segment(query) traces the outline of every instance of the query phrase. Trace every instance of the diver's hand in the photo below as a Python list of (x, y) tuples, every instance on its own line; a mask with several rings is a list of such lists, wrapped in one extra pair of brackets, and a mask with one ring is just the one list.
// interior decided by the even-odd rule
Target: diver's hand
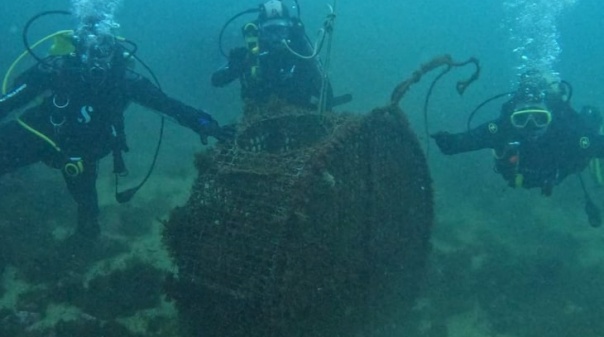
[(435, 141), (440, 150), (443, 154), (448, 154), (446, 155), (454, 154), (453, 147), (454, 141), (453, 143), (453, 138), (454, 136), (448, 132), (442, 131), (434, 134), (430, 135)]
[(218, 128), (214, 130), (214, 132), (211, 136), (221, 142), (225, 142), (230, 141), (234, 139), (236, 134), (236, 126), (231, 124), (229, 125), (219, 126)]
[(213, 134), (217, 132), (216, 130), (221, 128), (218, 123), (210, 114), (200, 111), (198, 114), (196, 121), (197, 122), (194, 128), (194, 131), (199, 134), (201, 142), (204, 146), (208, 144), (208, 136), (213, 136)]
[(228, 66), (231, 71), (235, 73), (244, 73), (247, 61), (248, 49), (244, 47), (239, 47), (231, 50), (229, 54), (229, 61)]
[(200, 139), (203, 145), (208, 145), (208, 136), (213, 137), (219, 141), (228, 141), (234, 138), (236, 130), (233, 125), (229, 125), (221, 127), (218, 122), (209, 115), (204, 113), (199, 119), (198, 117), (199, 126), (196, 132), (200, 135)]
[(211, 77), (211, 82), (213, 86), (218, 87), (223, 87), (240, 77), (245, 73), (248, 67), (248, 49), (243, 47), (239, 47), (231, 50), (228, 59), (228, 64), (214, 72)]

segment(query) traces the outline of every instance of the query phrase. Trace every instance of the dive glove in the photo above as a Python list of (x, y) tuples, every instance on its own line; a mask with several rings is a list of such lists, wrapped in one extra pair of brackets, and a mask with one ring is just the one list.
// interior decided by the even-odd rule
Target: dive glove
[(218, 87), (222, 87), (230, 83), (237, 78), (241, 76), (245, 72), (247, 65), (247, 55), (248, 51), (245, 47), (236, 48), (231, 50), (228, 58), (228, 66), (221, 68), (212, 74), (211, 78), (211, 82), (213, 86)]
[(229, 70), (235, 73), (239, 74), (245, 72), (246, 63), (247, 59), (248, 49), (244, 47), (239, 47), (231, 50), (229, 54), (229, 60), (228, 64)]
[(230, 125), (225, 126), (221, 127), (218, 122), (214, 119), (207, 113), (201, 113), (197, 120), (199, 127), (197, 128), (197, 132), (200, 136), (201, 141), (203, 145), (208, 145), (208, 136), (214, 137), (219, 141), (227, 141), (233, 139), (235, 135), (235, 130), (234, 126)]

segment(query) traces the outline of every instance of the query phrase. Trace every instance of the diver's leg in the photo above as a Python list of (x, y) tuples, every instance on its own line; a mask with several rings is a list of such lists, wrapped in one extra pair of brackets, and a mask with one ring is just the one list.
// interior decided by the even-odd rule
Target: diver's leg
[(77, 204), (77, 225), (75, 235), (84, 238), (93, 239), (98, 237), (100, 233), (100, 228), (98, 220), (99, 213), (98, 198), (96, 186), (97, 174), (98, 169), (97, 162), (91, 162), (83, 161), (84, 170), (80, 174), (72, 177), (63, 172), (64, 177), (69, 191)]

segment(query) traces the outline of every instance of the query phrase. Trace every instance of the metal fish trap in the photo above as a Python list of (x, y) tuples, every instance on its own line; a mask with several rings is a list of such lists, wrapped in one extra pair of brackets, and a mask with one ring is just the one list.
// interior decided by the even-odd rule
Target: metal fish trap
[(383, 336), (393, 334), (404, 323), (405, 315), (413, 304), (422, 278), (429, 247), (430, 231), (434, 217), (430, 174), (421, 147), (398, 104), (408, 86), (420, 79), (415, 79), (400, 87), (393, 93), (393, 103), (366, 114), (318, 114), (275, 103), (267, 106), (247, 108), (245, 122), (240, 126), (236, 142), (220, 145), (196, 158), (199, 174), (186, 205), (173, 211), (164, 231), (164, 240), (178, 268), (178, 273), (169, 280), (166, 290), (178, 307), (182, 323), (191, 336), (249, 337), (314, 336)]

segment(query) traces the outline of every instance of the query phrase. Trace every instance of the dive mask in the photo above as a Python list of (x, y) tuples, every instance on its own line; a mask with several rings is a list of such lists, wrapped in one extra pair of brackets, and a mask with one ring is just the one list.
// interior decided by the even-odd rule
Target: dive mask
[(552, 121), (552, 116), (550, 111), (542, 108), (536, 107), (528, 107), (526, 108), (520, 109), (513, 112), (510, 117), (510, 122), (514, 127), (523, 129), (528, 126), (540, 129), (547, 127)]
[(293, 24), (290, 19), (270, 19), (259, 24), (260, 33), (260, 39), (271, 44), (280, 44), (284, 40), (289, 41)]
[(77, 51), (83, 64), (93, 64), (98, 63), (100, 64), (109, 62), (112, 60), (115, 50), (116, 44), (115, 37), (111, 35), (99, 34), (100, 35), (90, 34), (83, 38), (83, 41), (78, 41), (78, 46)]
[(82, 69), (82, 74), (85, 79), (94, 83), (99, 84), (105, 80), (112, 66), (116, 49), (116, 41), (114, 36), (107, 34), (89, 34), (78, 38), (76, 46), (76, 55), (79, 59)]

